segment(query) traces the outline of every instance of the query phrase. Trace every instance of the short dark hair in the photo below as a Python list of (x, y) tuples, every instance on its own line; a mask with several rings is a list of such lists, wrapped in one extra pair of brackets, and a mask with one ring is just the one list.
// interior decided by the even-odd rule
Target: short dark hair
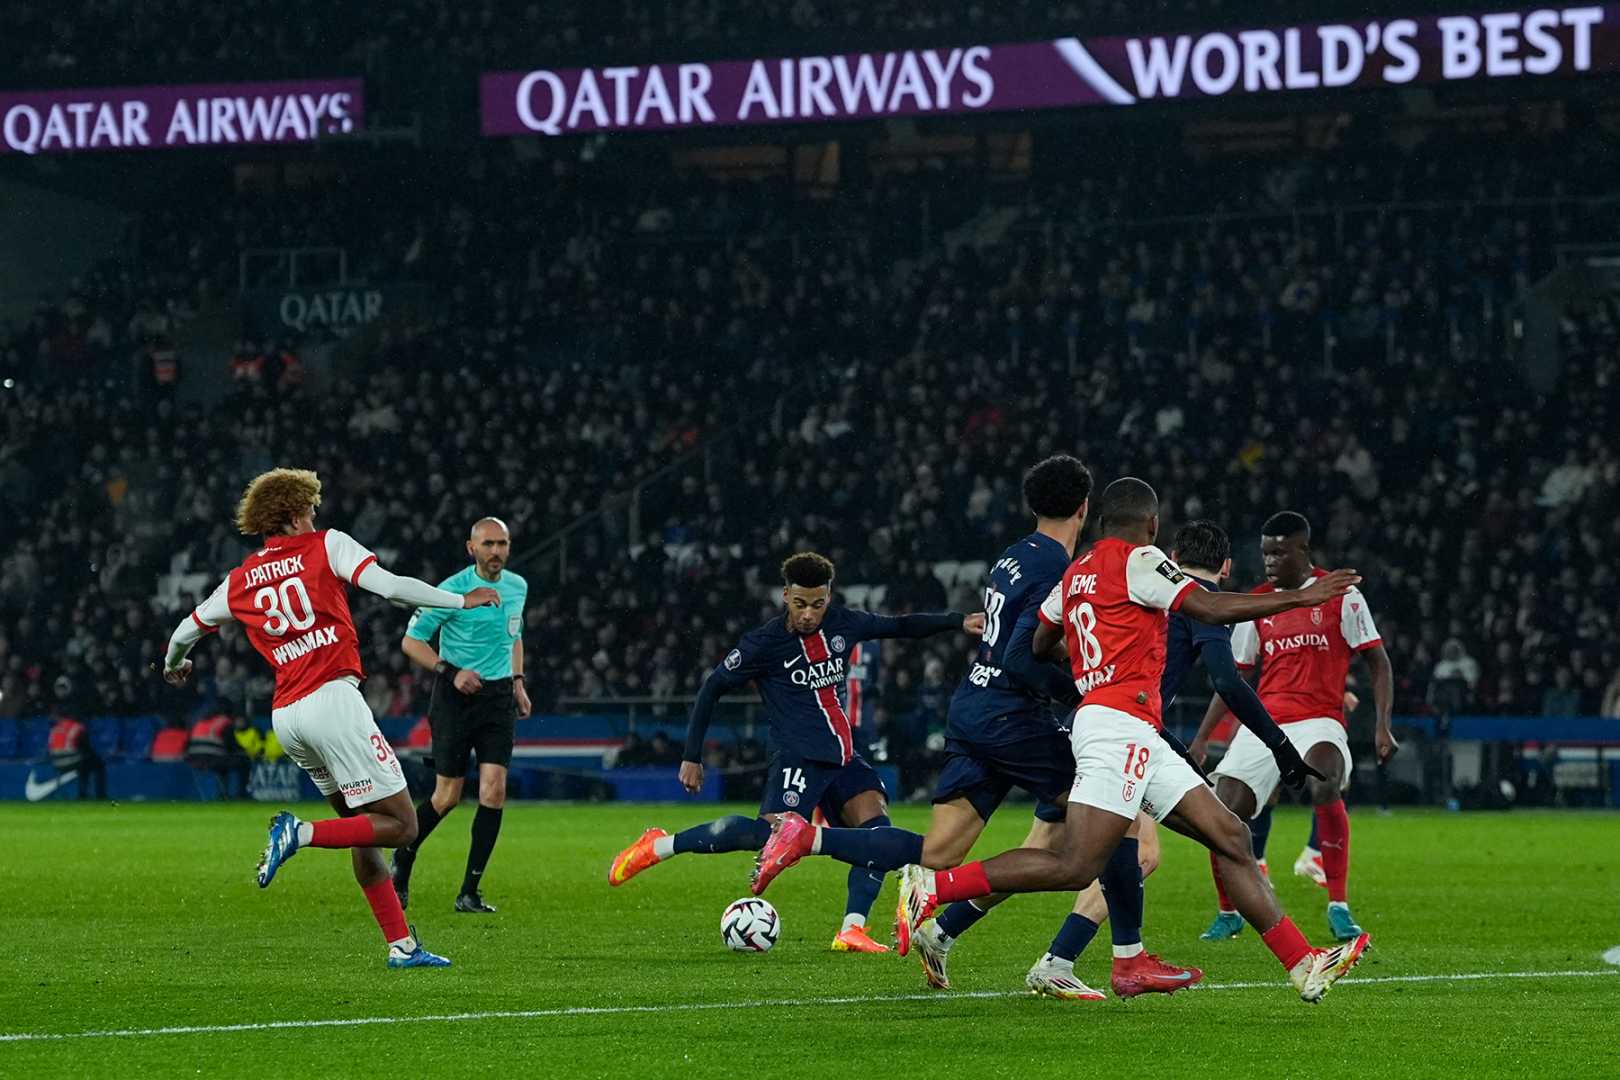
[(1303, 534), (1308, 543), (1310, 539), (1311, 529), (1309, 522), (1302, 514), (1292, 511), (1280, 511), (1267, 519), (1261, 527), (1261, 536), (1289, 537), (1299, 534)]
[(1157, 515), (1160, 506), (1155, 490), (1143, 480), (1133, 477), (1122, 477), (1109, 484), (1103, 493), (1101, 515), (1104, 530), (1113, 529), (1133, 524), (1144, 523)]
[(1069, 455), (1060, 454), (1051, 456), (1033, 465), (1025, 472), (1022, 483), (1023, 495), (1031, 511), (1041, 518), (1062, 520), (1072, 517), (1087, 500), (1092, 488), (1092, 477), (1088, 468), (1078, 459)]
[(816, 588), (830, 584), (834, 577), (835, 567), (831, 560), (822, 555), (812, 552), (798, 552), (785, 559), (781, 565), (781, 573), (785, 586), (798, 586), (806, 588)]
[(1181, 566), (1194, 568), (1218, 573), (1230, 555), (1231, 547), (1228, 535), (1215, 522), (1205, 519), (1197, 519), (1183, 524), (1176, 532), (1171, 549), (1173, 556)]

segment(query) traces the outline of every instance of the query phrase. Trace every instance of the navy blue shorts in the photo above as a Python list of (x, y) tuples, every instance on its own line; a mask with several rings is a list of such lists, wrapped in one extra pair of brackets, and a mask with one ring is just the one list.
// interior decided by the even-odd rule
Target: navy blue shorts
[(1036, 817), (1045, 822), (1060, 822), (1065, 818), (1068, 795), (1076, 779), (1073, 752), (1067, 735), (1055, 729), (1050, 732), (1008, 744), (989, 746), (948, 738), (945, 744), (946, 760), (937, 779), (933, 803), (941, 803), (964, 797), (986, 821), (1014, 787), (1024, 789), (1037, 800)]
[(808, 818), (818, 806), (829, 822), (855, 827), (863, 822), (843, 822), (841, 815), (844, 804), (856, 796), (868, 791), (876, 791), (887, 797), (886, 790), (877, 772), (857, 753), (847, 765), (813, 761), (780, 752), (773, 756), (768, 764), (760, 808), (761, 815), (793, 811)]

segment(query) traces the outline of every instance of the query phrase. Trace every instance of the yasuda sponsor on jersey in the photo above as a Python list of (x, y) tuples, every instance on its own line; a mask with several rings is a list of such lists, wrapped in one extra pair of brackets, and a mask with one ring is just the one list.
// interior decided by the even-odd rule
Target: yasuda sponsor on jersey
[(846, 678), (845, 659), (841, 657), (836, 657), (823, 661), (810, 663), (802, 667), (795, 667), (790, 674), (790, 679), (794, 685), (815, 690), (842, 682)]
[(1303, 648), (1314, 648), (1325, 650), (1330, 649), (1330, 642), (1325, 634), (1309, 632), (1279, 638), (1269, 639), (1265, 642), (1265, 652), (1268, 657), (1277, 652)]

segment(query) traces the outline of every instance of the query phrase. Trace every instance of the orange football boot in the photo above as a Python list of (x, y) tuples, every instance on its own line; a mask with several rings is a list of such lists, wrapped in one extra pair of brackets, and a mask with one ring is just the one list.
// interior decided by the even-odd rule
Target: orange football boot
[(840, 932), (834, 939), (831, 945), (831, 951), (865, 953), (886, 953), (891, 951), (889, 947), (872, 939), (864, 926), (855, 926)]
[(618, 853), (612, 862), (608, 876), (609, 885), (616, 887), (626, 882), (636, 875), (660, 861), (654, 852), (653, 844), (655, 840), (669, 835), (664, 829), (654, 827), (644, 831), (636, 841)]

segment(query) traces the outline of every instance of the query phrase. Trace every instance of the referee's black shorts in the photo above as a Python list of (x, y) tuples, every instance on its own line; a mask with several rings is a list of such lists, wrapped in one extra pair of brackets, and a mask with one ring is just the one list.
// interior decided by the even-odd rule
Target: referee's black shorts
[(452, 678), (436, 678), (430, 705), (429, 719), (432, 736), (433, 765), (437, 775), (459, 779), (466, 776), (470, 768), (469, 756), (475, 753), (479, 763), (509, 767), (513, 752), (516, 712), (511, 678), (485, 681), (479, 691), (469, 696), (454, 688)]

